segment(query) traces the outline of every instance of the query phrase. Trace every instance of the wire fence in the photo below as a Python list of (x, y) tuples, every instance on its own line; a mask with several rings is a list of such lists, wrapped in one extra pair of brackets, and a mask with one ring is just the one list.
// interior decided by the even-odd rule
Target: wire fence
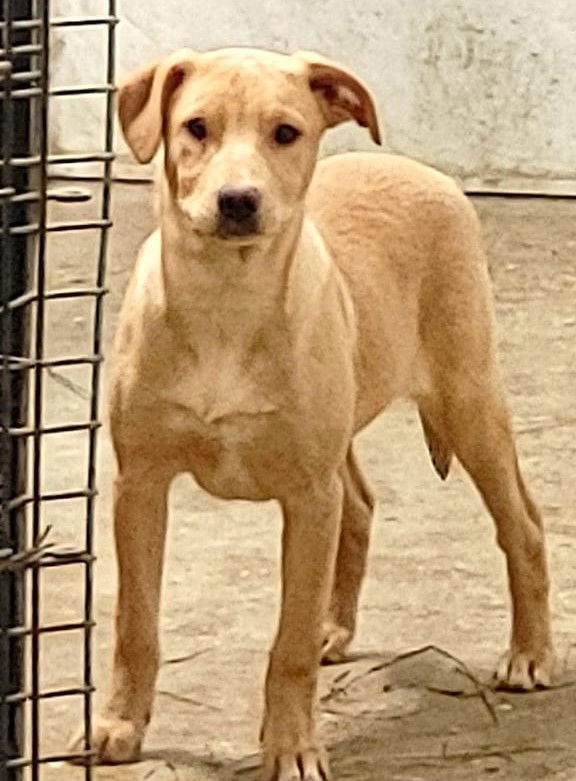
[[(102, 316), (110, 209), (115, 26), (117, 22), (115, 0), (102, 1), (102, 15), (59, 18), (51, 14), (50, 0), (3, 0), (0, 23), (1, 231), (0, 302), (0, 781), (38, 780), (50, 763), (89, 759), (92, 694), (93, 566), (93, 528), (96, 493), (96, 448), (99, 418)], [(101, 96), (102, 134), (100, 149), (65, 154), (52, 149), (51, 116), (57, 101), (90, 99)], [(52, 85), (50, 52), (69, 35), (85, 35), (88, 28), (102, 32), (102, 80), (92, 85)], [(84, 726), (84, 750), (76, 755), (67, 754), (65, 733), (57, 750), (46, 748), (48, 702), (79, 703), (79, 720)], [(81, 638), (77, 670), (65, 669), (69, 685), (51, 686), (44, 653), (46, 638)], [(90, 247), (93, 260), (82, 269), (82, 284), (59, 277), (59, 254), (81, 245)], [(70, 600), (67, 621), (52, 621), (46, 583), (51, 573), (57, 573)], [(62, 165), (68, 178), (80, 178), (87, 163), (97, 166), (88, 189), (72, 189), (56, 181)], [(65, 437), (74, 437), (75, 451), (83, 452), (81, 471), (60, 463)], [(70, 339), (54, 339), (56, 330), (69, 329)], [(82, 348), (63, 353), (60, 346), (79, 343)], [(85, 778), (91, 779), (90, 763), (85, 763)], [(73, 333), (76, 320), (79, 324), (76, 340)]]

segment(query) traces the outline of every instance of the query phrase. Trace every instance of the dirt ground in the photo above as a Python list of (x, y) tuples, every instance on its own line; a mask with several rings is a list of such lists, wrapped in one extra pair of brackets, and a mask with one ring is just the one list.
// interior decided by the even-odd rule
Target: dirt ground
[[(495, 290), (501, 349), (523, 469), (546, 518), (552, 572), (554, 624), (562, 685), (550, 691), (522, 695), (497, 693), (482, 688), (508, 638), (508, 605), (503, 558), (495, 543), (491, 521), (464, 472), (457, 466), (445, 485), (435, 477), (413, 409), (401, 405), (389, 411), (358, 438), (359, 455), (378, 498), (368, 574), (362, 596), (359, 629), (351, 662), (321, 670), (321, 724), (329, 746), (336, 778), (358, 781), (468, 781), (493, 777), (514, 781), (576, 779), (576, 637), (576, 443), (576, 204), (568, 201), (484, 198), (474, 200), (484, 224)], [(141, 764), (95, 770), (96, 781), (255, 779), (262, 682), (278, 611), (279, 514), (275, 505), (217, 501), (184, 477), (174, 483), (162, 614), (163, 662), (157, 686), (156, 706)], [(153, 225), (150, 186), (119, 184), (115, 187), (105, 331), (108, 344), (138, 245)], [(115, 585), (110, 509), (112, 455), (105, 430), (100, 441), (100, 499), (98, 504), (95, 630), (97, 702), (107, 684)], [(95, 240), (93, 235), (50, 237), (50, 285), (56, 287), (94, 283)], [(80, 487), (85, 480), (86, 440), (80, 433), (52, 437), (46, 451), (44, 481), (46, 490)], [(75, 301), (49, 306), (47, 331), (51, 355), (79, 354), (88, 346), (91, 306)], [(81, 672), (80, 637), (69, 633), (46, 636), (42, 644), (42, 685), (48, 688), (78, 684)], [(47, 380), (46, 417), (53, 421), (85, 419), (88, 373), (82, 369), (64, 369)], [(81, 606), (81, 567), (46, 572), (42, 615), (50, 622), (78, 618)], [(44, 750), (59, 753), (80, 717), (79, 698), (47, 700), (42, 707)], [(82, 539), (84, 505), (72, 501), (47, 504), (43, 520), (54, 525), (52, 540), (63, 544)], [(43, 769), (42, 779), (82, 779), (84, 771), (60, 763)], [(90, 214), (92, 206), (58, 207), (68, 220)], [(473, 675), (435, 649), (396, 658), (429, 645), (452, 653)]]

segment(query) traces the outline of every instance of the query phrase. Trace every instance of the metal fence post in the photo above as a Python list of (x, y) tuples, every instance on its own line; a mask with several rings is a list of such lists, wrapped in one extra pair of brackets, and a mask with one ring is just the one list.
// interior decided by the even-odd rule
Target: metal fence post
[[(13, 21), (31, 18), (32, 0), (3, 1), (1, 10), (3, 63), (1, 80), (3, 95), (0, 105), (0, 120), (2, 159), (0, 202), (2, 223), (0, 249), (0, 352), (2, 356), (0, 367), (0, 549), (8, 548), (15, 552), (22, 551), (26, 545), (26, 511), (24, 507), (11, 507), (11, 500), (25, 492), (27, 480), (27, 451), (26, 440), (11, 437), (9, 429), (26, 425), (28, 413), (28, 391), (27, 372), (11, 371), (11, 360), (27, 357), (29, 341), (29, 311), (24, 308), (12, 312), (6, 304), (27, 291), (29, 270), (28, 236), (10, 236), (10, 226), (27, 221), (27, 203), (11, 201), (11, 194), (28, 190), (28, 168), (13, 166), (12, 159), (30, 155), (31, 100), (12, 100), (15, 73), (31, 73), (31, 53), (14, 53), (14, 49), (29, 46), (32, 31), (12, 28)], [(0, 572), (0, 781), (16, 781), (22, 777), (18, 767), (6, 768), (7, 760), (23, 754), (23, 703), (19, 698), (10, 703), (10, 696), (22, 691), (24, 684), (24, 637), (16, 632), (25, 622), (25, 569), (19, 568)], [(26, 79), (17, 85), (26, 86)]]

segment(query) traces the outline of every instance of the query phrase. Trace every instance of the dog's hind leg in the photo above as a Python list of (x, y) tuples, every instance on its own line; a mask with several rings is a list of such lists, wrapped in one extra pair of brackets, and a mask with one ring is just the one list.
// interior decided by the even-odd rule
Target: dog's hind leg
[(341, 473), (344, 492), (342, 518), (335, 574), (329, 614), (324, 627), (324, 642), (322, 656), (323, 662), (335, 662), (341, 660), (354, 634), (360, 588), (365, 574), (371, 524), (375, 503), (373, 494), (358, 466), (351, 446)]
[(549, 684), (553, 665), (553, 656), (548, 599), (549, 585), (543, 528), (540, 513), (528, 493), (520, 473), (509, 414), (497, 380), (489, 369), (483, 374), (459, 375), (459, 380), (448, 385), (444, 374), (443, 392), (420, 402), (421, 413), (431, 424), (446, 452), (453, 451), (471, 476), (496, 524), (497, 542), (506, 555), (512, 606), (512, 627), (510, 647), (498, 665), (495, 677), (501, 685), (516, 689), (528, 689)]

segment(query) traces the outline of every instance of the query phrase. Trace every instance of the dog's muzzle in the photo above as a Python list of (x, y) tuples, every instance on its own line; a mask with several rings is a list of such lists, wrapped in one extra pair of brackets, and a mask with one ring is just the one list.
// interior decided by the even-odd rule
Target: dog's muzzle
[(222, 237), (247, 236), (258, 232), (261, 197), (259, 190), (253, 187), (236, 188), (224, 187), (219, 191), (217, 200), (219, 217), (218, 222), (218, 232)]

